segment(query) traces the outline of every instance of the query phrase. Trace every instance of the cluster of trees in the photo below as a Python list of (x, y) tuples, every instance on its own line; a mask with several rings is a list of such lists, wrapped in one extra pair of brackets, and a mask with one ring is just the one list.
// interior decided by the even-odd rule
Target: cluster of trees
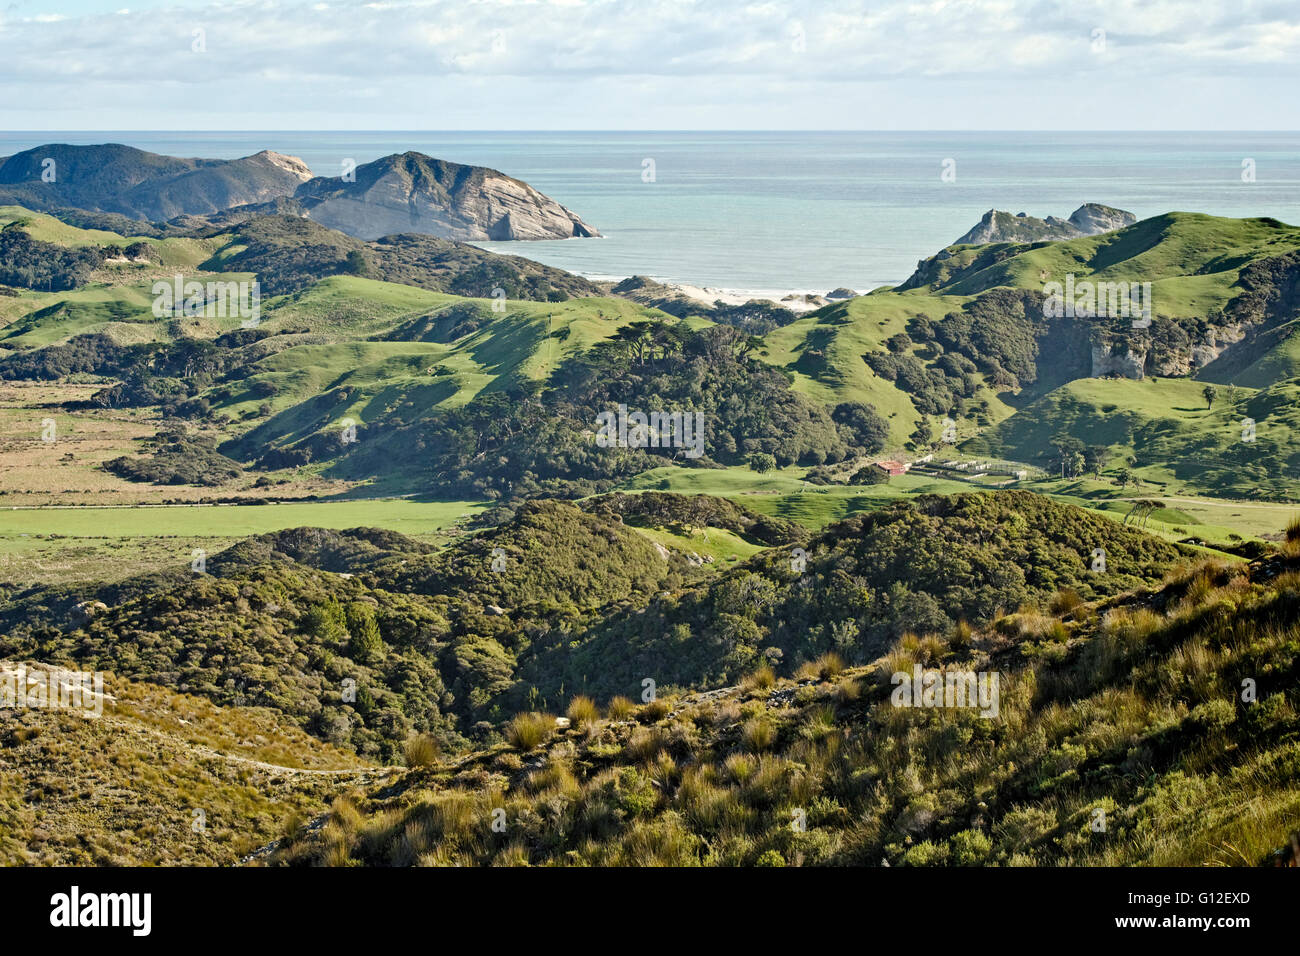
[[(608, 695), (650, 674), (661, 682), (692, 686), (733, 683), (764, 661), (789, 665), (834, 651), (848, 662), (874, 660), (905, 632), (947, 634), (962, 620), (975, 624), (1023, 604), (1034, 604), (1067, 587), (1088, 598), (1112, 594), (1159, 579), (1181, 554), (1176, 546), (1139, 534), (1110, 520), (1025, 491), (948, 496), (925, 496), (833, 525), (805, 546), (806, 562), (789, 550), (772, 550), (722, 577), (701, 583), (636, 613), (607, 617), (578, 640), (556, 638), (524, 665), (525, 677), (546, 692), (562, 683), (574, 692)], [(1107, 574), (1091, 574), (1088, 560), (1098, 546), (1107, 552)]]
[(1065, 434), (1058, 434), (1052, 438), (1051, 442), (1054, 454), (1052, 467), (1058, 471), (1061, 478), (1075, 478), (1090, 474), (1099, 479), (1110, 458), (1110, 447), (1105, 445), (1087, 445), (1075, 437)]
[(103, 467), (110, 472), (131, 481), (168, 485), (187, 484), (210, 487), (220, 485), (244, 473), (239, 463), (218, 453), (215, 440), (204, 436), (188, 435), (183, 426), (161, 430), (151, 441), (150, 455), (142, 458), (124, 456), (106, 461)]
[(708, 317), (717, 323), (730, 325), (749, 335), (762, 335), (793, 322), (799, 317), (791, 310), (774, 304), (767, 300), (751, 300), (745, 303), (735, 305), (717, 304), (707, 312)]
[(755, 513), (727, 499), (705, 494), (691, 495), (647, 491), (633, 494), (617, 492), (588, 499), (581, 504), (584, 510), (600, 515), (616, 516), (629, 524), (673, 528), (688, 532), (708, 527), (733, 531), (766, 546), (776, 546), (799, 543), (807, 538), (807, 532), (800, 525), (784, 519)]
[(897, 354), (892, 351), (867, 353), (862, 357), (876, 374), (894, 383), (911, 396), (918, 410), (924, 414), (948, 414), (956, 409), (961, 400), (975, 397), (981, 384), (975, 364), (959, 353), (940, 354), (936, 361), (928, 365), (912, 354)]
[[(1086, 597), (1112, 594), (1159, 578), (1179, 556), (1178, 548), (1098, 516), (1021, 491), (917, 499), (835, 525), (809, 541), (726, 502), (608, 499), (581, 508), (555, 501), (525, 503), (511, 521), (438, 552), (391, 532), (300, 529), (255, 538), (209, 560), (205, 574), (182, 570), (130, 579), (87, 594), (84, 586), (39, 589), (0, 607), (0, 655), (81, 664), (207, 696), (216, 702), (273, 707), (316, 735), (381, 759), (394, 759), (410, 733), (433, 733), (450, 747), (490, 736), (511, 714), (540, 707), (563, 707), (574, 693), (636, 695), (644, 678), (693, 688), (736, 681), (763, 660), (784, 669), (833, 649), (848, 661), (872, 660), (903, 632), (945, 633), (959, 621), (977, 622), (1069, 587)], [(784, 543), (719, 576), (659, 550), (627, 521), (667, 528), (680, 521), (704, 520)], [(108, 606), (88, 619), (77, 617), (73, 606), (92, 596)], [(1097, 546), (1107, 550), (1107, 574), (1091, 574), (1086, 561)]]
[(962, 356), (986, 375), (990, 383), (998, 387), (1014, 389), (1037, 381), (1038, 336), (1043, 332), (1041, 295), (1024, 290), (996, 289), (975, 298), (959, 312), (949, 313), (942, 322), (934, 322), (923, 316), (916, 317), (907, 325), (912, 338)]
[[(815, 465), (879, 451), (888, 439), (888, 423), (869, 405), (848, 402), (828, 409), (798, 395), (785, 375), (751, 356), (759, 341), (727, 325), (694, 331), (685, 323), (646, 321), (632, 323), (558, 369), (550, 389), (528, 379), (480, 395), (464, 406), (414, 412), (408, 420), (399, 409), (384, 420), (366, 425), (365, 440), (345, 449), (309, 437), (287, 449), (249, 449), (249, 457), (270, 454), (265, 464), (278, 467), (299, 449), (317, 459), (343, 454), (332, 473), (353, 478), (417, 471), (435, 481), (439, 491), (513, 502), (541, 495), (583, 496), (608, 490), (615, 482), (673, 460), (700, 466), (751, 463), (767, 468), (799, 463)], [(702, 414), (704, 425), (704, 457), (691, 458), (682, 447), (602, 447), (595, 442), (597, 416), (622, 406), (633, 410)], [(466, 315), (429, 317), (407, 334), (441, 336), (484, 317), (472, 311)]]
[[(564, 502), (525, 503), (511, 521), (440, 553), (396, 533), (370, 529), (341, 532), (302, 528), (258, 537), (210, 558), (203, 573), (180, 571), (134, 578), (94, 593), (109, 608), (87, 621), (76, 618), (72, 605), (87, 598), (84, 587), (48, 589), (0, 609), (0, 653), (79, 662), (209, 697), (217, 703), (273, 707), (313, 734), (382, 760), (395, 761), (411, 733), (432, 733), (452, 748), (488, 734), (512, 714), (538, 702), (531, 684), (520, 681), (519, 669), (537, 634), (577, 633), (603, 615), (643, 604), (706, 573), (679, 556), (666, 561), (647, 538), (614, 519), (609, 509), (585, 511)], [(754, 526), (760, 518), (721, 503), (717, 512)]]
[(796, 394), (787, 375), (752, 357), (762, 340), (727, 325), (693, 331), (689, 326), (648, 320), (625, 325), (613, 339), (603, 342), (559, 370), (558, 402), (580, 409), (589, 422), (601, 412), (625, 403), (630, 409), (657, 410), (683, 409), (703, 413), (706, 424), (705, 448), (708, 458), (726, 464), (740, 464), (757, 452), (771, 455), (779, 467), (797, 463), (815, 465), (879, 451), (887, 439), (888, 425), (870, 405), (850, 402), (828, 409)]
[(94, 246), (68, 247), (33, 239), (21, 227), (22, 221), (18, 220), (7, 225), (0, 233), (0, 283), (30, 289), (52, 291), (63, 291), (75, 289), (89, 281), (91, 273), (103, 263), (104, 251)]

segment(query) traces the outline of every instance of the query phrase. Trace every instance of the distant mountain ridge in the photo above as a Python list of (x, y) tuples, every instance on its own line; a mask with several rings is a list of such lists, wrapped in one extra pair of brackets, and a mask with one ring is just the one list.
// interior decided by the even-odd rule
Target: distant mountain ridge
[(954, 245), (1006, 242), (1029, 242), (1047, 240), (1062, 240), (1102, 234), (1132, 225), (1138, 218), (1132, 213), (1099, 203), (1084, 203), (1065, 220), (1052, 215), (1045, 219), (993, 209), (986, 212), (979, 223), (955, 241)]
[(496, 170), (444, 161), (413, 152), (391, 155), (357, 167), (349, 177), (315, 177), (302, 159), (268, 151), (234, 160), (190, 159), (160, 155), (118, 144), (80, 146), (51, 143), (0, 160), (0, 201), (42, 210), (69, 208), (121, 215), (156, 223), (176, 220), (191, 228), (204, 222), (216, 223), (264, 212), (302, 216), (364, 240), (412, 232), (459, 240), (533, 240), (600, 236), (599, 232), (570, 210), (523, 182)]
[(0, 160), (0, 198), (34, 208), (69, 207), (121, 214), (158, 223), (183, 215), (207, 215), (240, 205), (263, 202), (292, 193), (312, 176), (303, 160), (268, 151), (235, 160), (193, 159), (163, 156), (119, 144), (84, 146), (53, 144), (34, 148)]

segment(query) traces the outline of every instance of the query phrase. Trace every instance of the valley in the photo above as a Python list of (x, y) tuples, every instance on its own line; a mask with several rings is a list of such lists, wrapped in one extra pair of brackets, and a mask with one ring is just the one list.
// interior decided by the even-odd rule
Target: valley
[[(257, 184), (238, 166), (117, 157), (140, 174), (129, 204), (69, 188), (39, 202), (0, 165), (0, 254), (0, 662), (107, 674), (112, 706), (93, 716), (50, 708), (0, 710), (0, 861), (6, 863), (344, 865), (1263, 865), (1272, 861), (1297, 810), (1296, 608), (1300, 593), (1300, 227), (1176, 211), (1146, 219), (1093, 203), (1066, 220), (991, 214), (961, 242), (922, 260), (908, 281), (797, 312), (770, 301), (703, 303), (642, 282), (595, 281), (462, 241), (532, 237), (522, 214), (492, 227), (501, 189), (571, 238), (597, 235), (577, 215), (510, 177), (409, 153), (356, 170), (358, 182), (312, 179), (286, 157), (257, 154)], [(891, 704), (891, 680), (916, 668), (1002, 677), (998, 717)], [(1065, 281), (1150, 284), (1151, 321), (1044, 309), (1044, 288)], [(598, 415), (698, 414), (706, 429), (699, 449), (625, 426), (618, 443), (597, 442)], [(428, 202), (409, 232), (394, 232), (393, 182)], [(228, 311), (205, 286), (256, 282), (260, 295)], [(197, 299), (155, 309), (159, 294), (199, 282)], [(1088, 823), (1100, 808), (1115, 827), (1099, 840)]]

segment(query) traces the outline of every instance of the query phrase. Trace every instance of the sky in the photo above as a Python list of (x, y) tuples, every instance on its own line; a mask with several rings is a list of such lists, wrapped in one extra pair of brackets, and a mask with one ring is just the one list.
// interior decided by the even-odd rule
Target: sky
[(746, 2), (742, 0), (215, 0), (0, 0), (0, 123), (8, 130), (452, 130), (843, 129), (866, 130), (1294, 130), (1300, 127), (1300, 5), (1294, 0), (811, 0), (807, 2)]

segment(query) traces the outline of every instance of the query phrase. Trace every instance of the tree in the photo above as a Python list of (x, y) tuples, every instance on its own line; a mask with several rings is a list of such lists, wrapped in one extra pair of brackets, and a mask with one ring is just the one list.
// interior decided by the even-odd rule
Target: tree
[(1140, 521), (1139, 527), (1145, 528), (1150, 515), (1161, 507), (1160, 502), (1149, 500), (1135, 500), (1132, 505), (1131, 509), (1124, 518), (1123, 524), (1127, 524), (1131, 517), (1136, 525)]
[(359, 250), (352, 250), (347, 255), (344, 269), (349, 274), (359, 276), (366, 276), (369, 272), (369, 265), (363, 252)]
[(1090, 445), (1084, 450), (1085, 466), (1099, 481), (1101, 471), (1105, 468), (1109, 454), (1109, 447), (1102, 445)]
[(345, 617), (350, 637), (347, 651), (350, 657), (360, 663), (372, 663), (378, 659), (383, 648), (383, 642), (373, 609), (369, 605), (359, 602), (351, 602), (346, 606)]
[(1122, 490), (1131, 482), (1136, 483), (1136, 479), (1134, 473), (1128, 467), (1120, 467), (1116, 472), (1116, 480)]
[(773, 455), (763, 452), (755, 452), (750, 455), (748, 460), (749, 466), (754, 472), (761, 474), (767, 473), (775, 469), (777, 463)]
[(873, 463), (869, 463), (856, 471), (849, 479), (848, 484), (853, 485), (869, 485), (887, 483), (890, 477), (886, 471)]
[(1085, 446), (1080, 440), (1066, 434), (1057, 434), (1051, 442), (1057, 453), (1057, 458), (1062, 478), (1076, 477), (1082, 472), (1085, 465), (1084, 450)]
[(915, 450), (927, 450), (934, 447), (935, 441), (933, 427), (927, 416), (923, 416), (918, 422), (917, 427), (909, 437), (911, 447)]
[(1207, 384), (1203, 389), (1202, 393), (1206, 400), (1208, 409), (1212, 408), (1212, 404), (1216, 397), (1217, 391), (1212, 384)]

